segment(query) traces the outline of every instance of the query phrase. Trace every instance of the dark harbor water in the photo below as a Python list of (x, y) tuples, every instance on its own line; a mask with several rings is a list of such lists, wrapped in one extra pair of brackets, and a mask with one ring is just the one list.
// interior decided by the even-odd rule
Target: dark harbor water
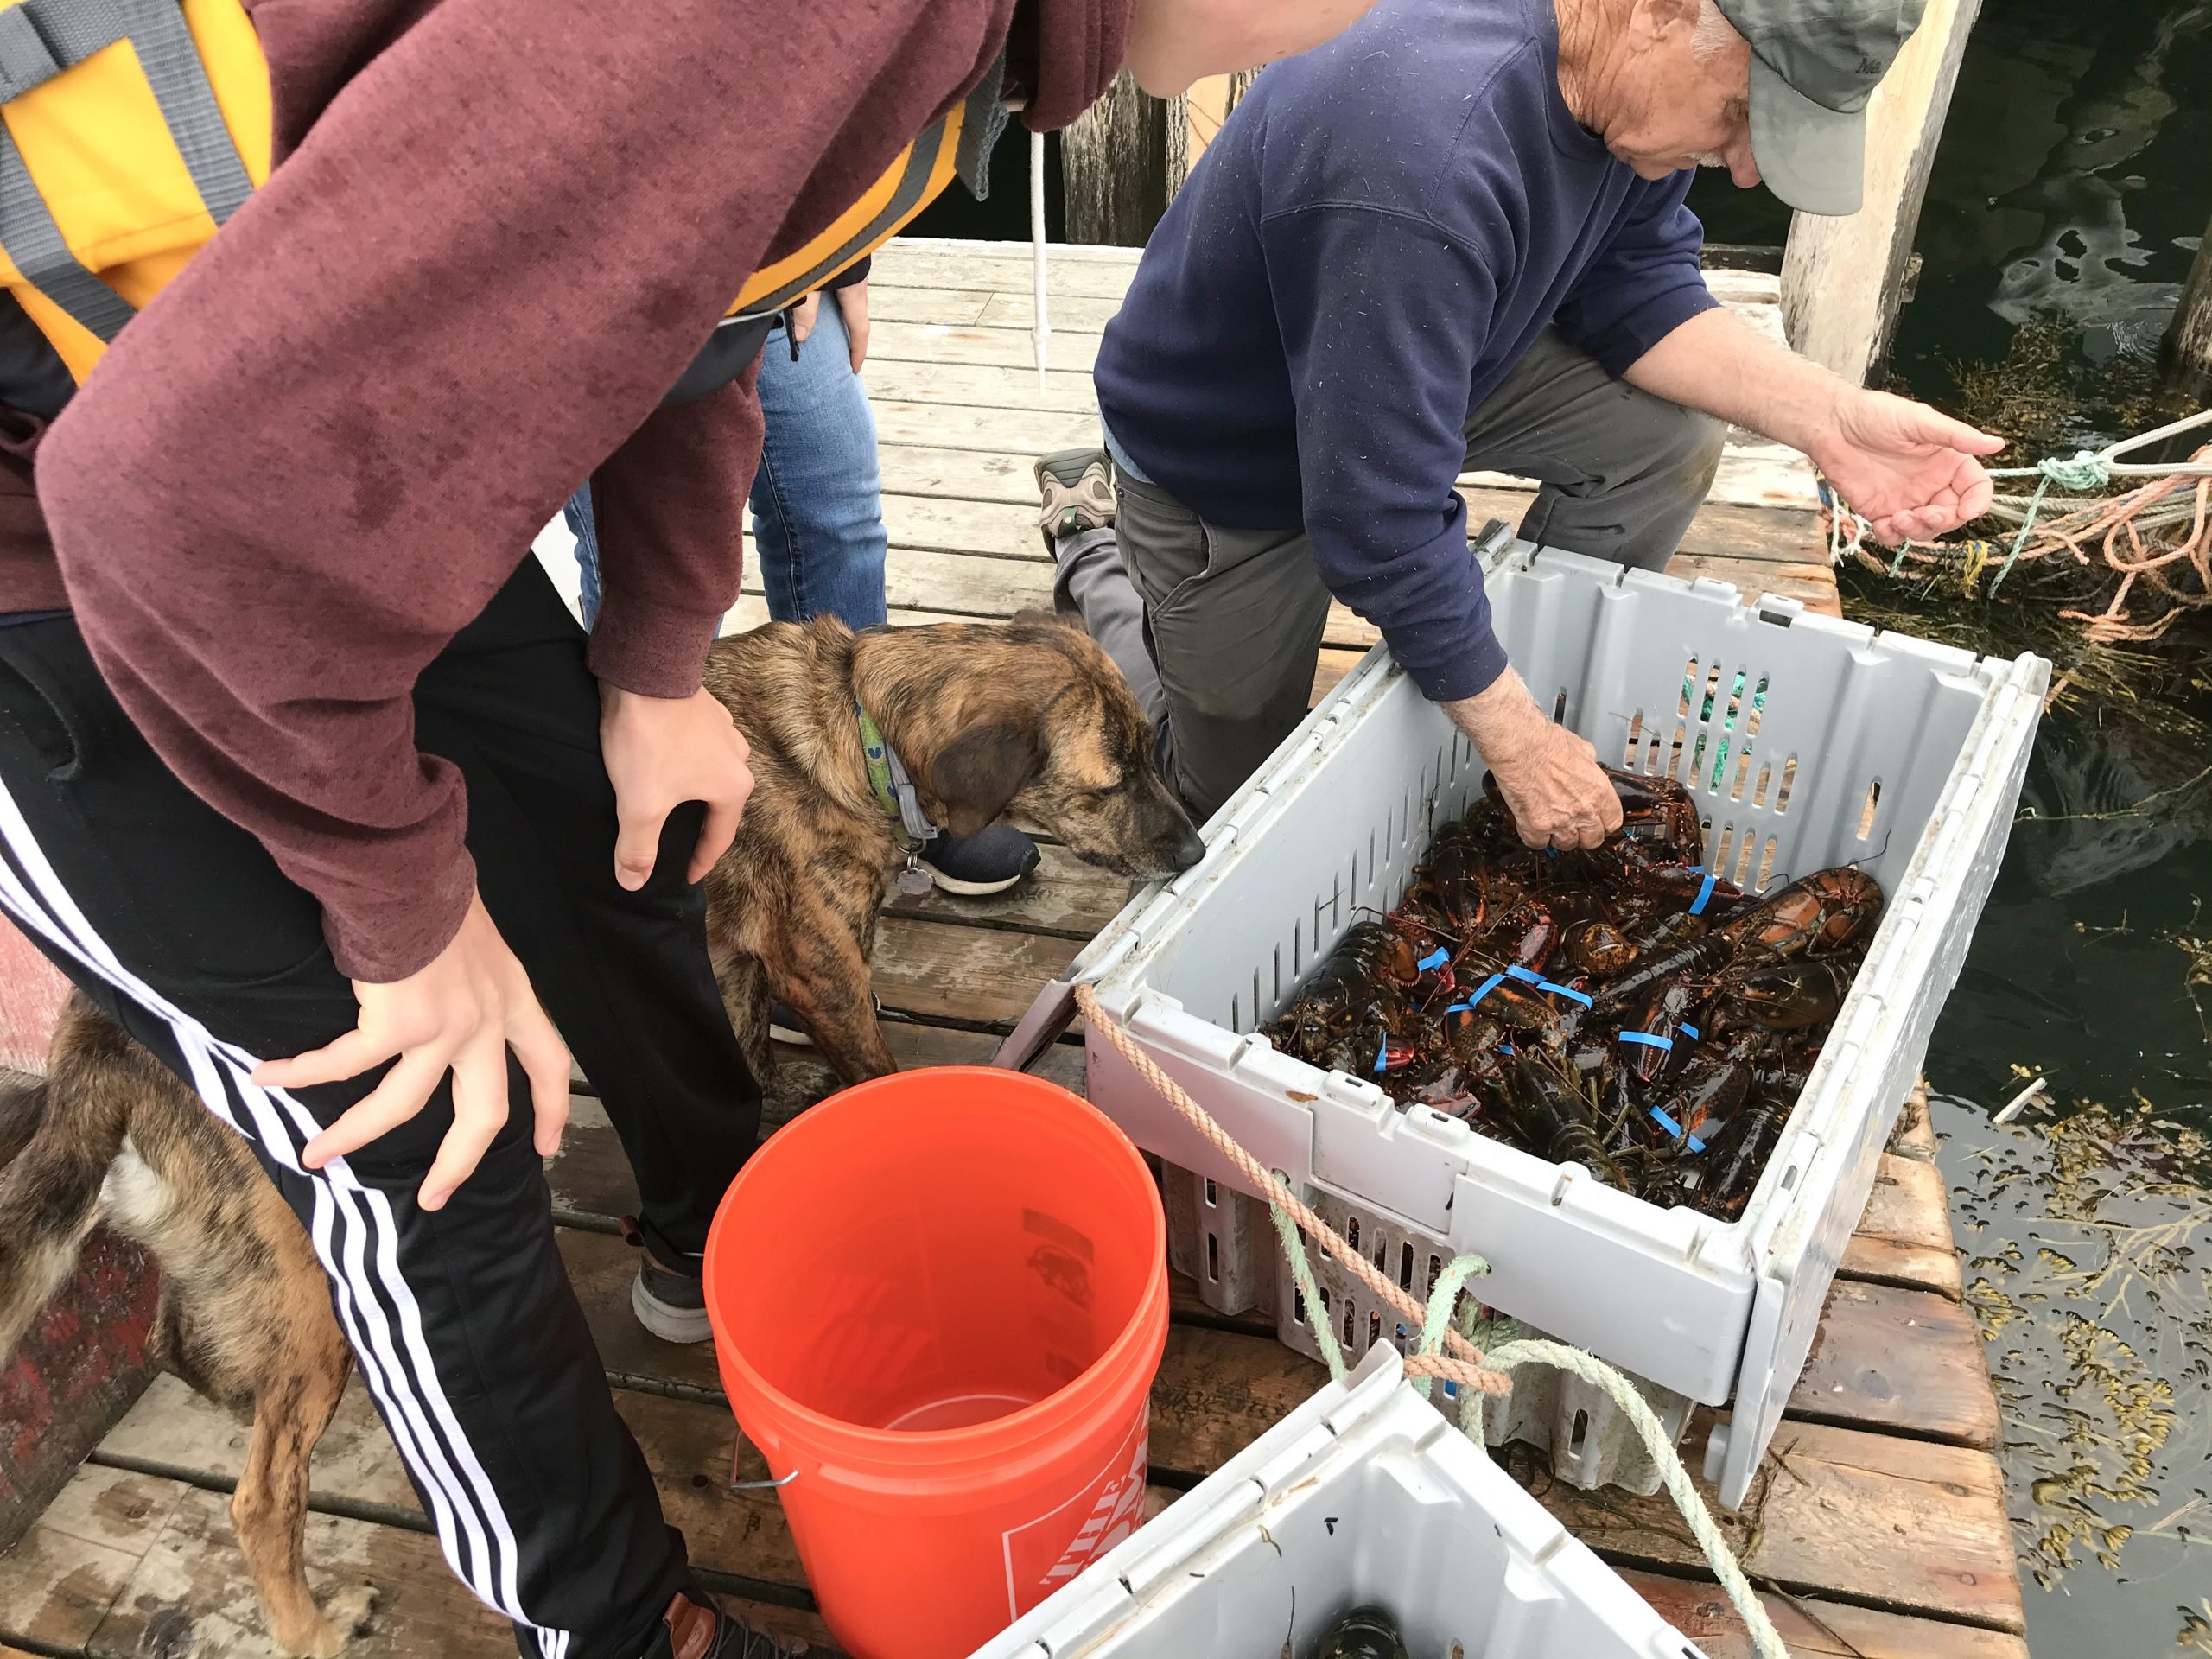
[[(2048, 719), (2003, 873), (1927, 1062), (1967, 1283), (2005, 1411), (2005, 1465), (2033, 1652), (2042, 1659), (2135, 1658), (2212, 1650), (2212, 758), (2204, 636), (2168, 635), (2136, 711), (2085, 701)], [(2018, 461), (2145, 429), (2159, 341), (2212, 209), (2212, 3), (2134, 0), (2094, 6), (1992, 0), (1972, 38), (1916, 240), (1924, 270), (1900, 326), (1891, 369), (1917, 395), (1955, 407), (1988, 402), (1987, 366), (2062, 394)], [(2000, 1127), (1991, 1117), (2034, 1074), (2050, 1078), (2048, 1102)]]
[[(2005, 1464), (2027, 1598), (2030, 1644), (2039, 1659), (2134, 1659), (2212, 1650), (2212, 742), (2206, 631), (2169, 637), (2134, 710), (2084, 700), (2048, 719), (2003, 873), (1927, 1064), (1970, 1295), (2006, 1409)], [(2153, 354), (2212, 208), (2212, 0), (1988, 0), (1971, 41), (1917, 236), (1924, 266), (1890, 365), (1904, 388), (1962, 412), (2024, 386), (2043, 397), (2020, 460), (2142, 429), (2156, 378)], [(934, 207), (915, 227), (925, 234), (1026, 238), (1027, 148), (1010, 133), (995, 162), (992, 200)], [(1773, 198), (1707, 175), (1692, 197), (1713, 241), (1779, 245), (1788, 217)], [(1993, 1115), (2033, 1076), (2049, 1077), (2046, 1099), (2002, 1127)], [(1853, 579), (1845, 598), (1893, 601), (1875, 579)], [(1048, 222), (1063, 233), (1054, 165)]]

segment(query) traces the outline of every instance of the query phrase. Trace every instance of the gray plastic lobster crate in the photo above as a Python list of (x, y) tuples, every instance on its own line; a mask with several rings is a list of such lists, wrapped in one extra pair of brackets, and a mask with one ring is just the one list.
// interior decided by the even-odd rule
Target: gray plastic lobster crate
[[(1611, 762), (1680, 777), (1707, 818), (1708, 862), (1754, 890), (1845, 861), (1872, 872), (1888, 899), (1864, 966), (1743, 1215), (1734, 1223), (1652, 1205), (1423, 1109), (1402, 1112), (1371, 1083), (1289, 1059), (1257, 1033), (1360, 912), (1394, 906), (1436, 826), (1464, 811), (1479, 788), (1483, 760), (1378, 647), (1205, 826), (1206, 857), (1171, 882), (1140, 894), (1068, 970), (1230, 1133), (1312, 1201), (1333, 1201), (1421, 1255), (1479, 1252), (1492, 1264), (1478, 1293), (1489, 1305), (1688, 1400), (1735, 1407), (1706, 1446), (1706, 1466), (1729, 1506), (1739, 1503), (1802, 1367), (1843, 1248), (1862, 1211), (1890, 1128), (1919, 1071), (2002, 856), (2050, 673), (2041, 658), (1994, 659), (1816, 614), (1771, 596), (1746, 606), (1729, 583), (1681, 581), (1516, 543), (1484, 560), (1499, 636), (1535, 694)], [(1245, 1194), (1238, 1176), (1095, 1034), (1088, 1043), (1090, 1096), (1146, 1149), (1224, 1192)], [(1264, 1223), (1217, 1202), (1203, 1230), (1175, 1235), (1205, 1297), (1225, 1312), (1261, 1305), (1273, 1283)], [(1279, 1332), (1294, 1346), (1311, 1340), (1276, 1294)]]
[(971, 1658), (980, 1659), (1270, 1659), (1309, 1653), (1338, 1618), (1360, 1605), (1380, 1605), (1393, 1616), (1410, 1654), (1484, 1659), (1702, 1659), (1702, 1654), (1405, 1383), (1395, 1356), (1378, 1348), (1345, 1383), (1327, 1387)]
[[(1226, 1313), (1265, 1308), (1275, 1318), (1279, 1339), (1313, 1360), (1325, 1357), (1315, 1331), (1316, 1317), (1293, 1280), (1264, 1204), (1187, 1170), (1167, 1165), (1163, 1171), (1171, 1268), (1197, 1281), (1208, 1304)], [(1661, 1471), (1611, 1397), (1580, 1379), (1546, 1367), (1517, 1370), (1510, 1398), (1489, 1404), (1484, 1419), (1485, 1440), (1492, 1447), (1518, 1441), (1546, 1451), (1558, 1478), (1583, 1491), (1613, 1485), (1648, 1497), (1660, 1490)], [(1321, 1218), (1424, 1306), (1451, 1255), (1447, 1247), (1325, 1189), (1311, 1198)], [(1395, 1312), (1325, 1253), (1313, 1249), (1308, 1257), (1324, 1300), (1322, 1311), (1347, 1363), (1357, 1363), (1377, 1345), (1409, 1354), (1417, 1345), (1418, 1330), (1409, 1332)], [(1687, 1396), (1631, 1376), (1673, 1442), (1679, 1442), (1694, 1404)], [(1446, 1383), (1440, 1397), (1456, 1402), (1457, 1386)]]

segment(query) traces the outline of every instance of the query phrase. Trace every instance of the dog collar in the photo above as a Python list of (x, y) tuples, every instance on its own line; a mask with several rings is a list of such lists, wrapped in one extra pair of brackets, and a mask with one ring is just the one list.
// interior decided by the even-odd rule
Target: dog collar
[(918, 868), (920, 849), (943, 831), (921, 810), (915, 788), (896, 751), (889, 745), (864, 707), (855, 698), (855, 706), (871, 791), (887, 815), (899, 822), (906, 846), (906, 865), (898, 879), (901, 890), (911, 893), (926, 890), (930, 879)]

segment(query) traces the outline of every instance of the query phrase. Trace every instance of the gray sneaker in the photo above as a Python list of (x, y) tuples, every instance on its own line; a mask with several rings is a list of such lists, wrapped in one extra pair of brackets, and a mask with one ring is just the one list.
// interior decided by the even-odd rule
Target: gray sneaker
[(632, 1287), (631, 1300), (634, 1316), (651, 1334), (672, 1344), (692, 1345), (711, 1339), (711, 1326), (703, 1300), (703, 1261), (687, 1261), (672, 1267), (661, 1261), (646, 1243), (633, 1217), (620, 1217), (625, 1241), (640, 1250), (642, 1259)]
[(918, 859), (937, 887), (948, 893), (972, 897), (987, 896), (1010, 889), (1039, 867), (1041, 857), (1034, 842), (1011, 824), (999, 823), (988, 826), (975, 836), (962, 837), (944, 834), (931, 840)]
[(1090, 530), (1109, 527), (1115, 522), (1116, 505), (1109, 458), (1102, 448), (1065, 450), (1038, 460), (1033, 466), (1042, 502), (1039, 523), (1048, 552), (1056, 551), (1057, 538)]

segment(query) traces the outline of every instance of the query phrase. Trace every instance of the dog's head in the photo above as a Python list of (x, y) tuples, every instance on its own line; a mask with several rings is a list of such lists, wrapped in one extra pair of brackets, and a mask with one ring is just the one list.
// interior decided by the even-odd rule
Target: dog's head
[(1196, 864), (1205, 849), (1188, 817), (1153, 767), (1150, 728), (1119, 670), (1080, 628), (1050, 615), (1025, 615), (1001, 627), (953, 626), (924, 644), (938, 628), (893, 630), (903, 653), (922, 648), (931, 653), (929, 671), (901, 673), (908, 705), (897, 715), (899, 743), (954, 835), (972, 835), (1003, 817), (1051, 835), (1084, 861), (1141, 880), (1165, 877)]

